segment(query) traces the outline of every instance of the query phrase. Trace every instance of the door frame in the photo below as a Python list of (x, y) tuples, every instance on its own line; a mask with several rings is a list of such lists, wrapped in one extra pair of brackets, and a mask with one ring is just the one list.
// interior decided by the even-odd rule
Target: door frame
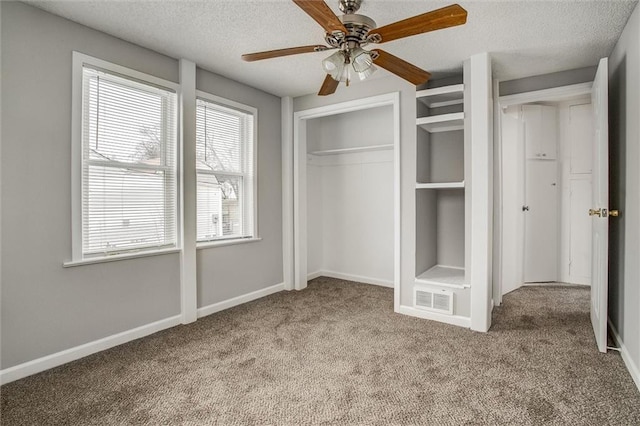
[(400, 302), (400, 220), (401, 216), (400, 197), (401, 192), (400, 181), (400, 92), (394, 92), (385, 94), (298, 111), (293, 114), (293, 141), (292, 146), (282, 147), (289, 151), (285, 154), (291, 158), (293, 172), (291, 176), (286, 176), (286, 187), (293, 188), (292, 217), (289, 223), (293, 230), (293, 236), (292, 259), (290, 263), (292, 267), (292, 279), (288, 289), (303, 290), (307, 285), (307, 220), (306, 207), (307, 199), (306, 194), (307, 172), (306, 168), (307, 152), (307, 131), (306, 126), (307, 120), (384, 106), (392, 106), (393, 114), (393, 188), (394, 232), (394, 309), (398, 311)]
[(555, 102), (586, 95), (591, 95), (593, 82), (585, 82), (576, 84), (503, 96), (497, 96), (497, 105), (499, 109), (496, 114), (494, 137), (495, 148), (498, 152), (496, 158), (501, 159), (494, 165), (496, 178), (495, 187), (497, 191), (497, 198), (500, 204), (494, 208), (494, 223), (499, 224), (494, 230), (495, 234), (494, 239), (494, 252), (499, 254), (500, 258), (495, 264), (500, 268), (494, 274), (494, 287), (497, 291), (493, 295), (495, 305), (500, 305), (502, 301), (503, 275), (504, 268), (513, 266), (503, 261), (504, 252), (500, 249), (504, 244), (503, 220), (504, 213), (502, 176), (503, 176), (502, 160), (503, 152), (502, 129), (502, 112), (508, 107), (526, 103), (541, 102)]

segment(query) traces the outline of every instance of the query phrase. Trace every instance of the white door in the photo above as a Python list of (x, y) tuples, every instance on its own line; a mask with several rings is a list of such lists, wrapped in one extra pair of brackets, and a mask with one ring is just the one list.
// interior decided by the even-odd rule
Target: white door
[(525, 195), (526, 203), (523, 210), (525, 219), (524, 282), (548, 282), (557, 281), (558, 261), (558, 220), (557, 161), (541, 160), (526, 160)]
[(606, 57), (600, 60), (592, 90), (592, 102), (594, 110), (594, 125), (595, 129), (593, 165), (593, 206), (589, 213), (592, 221), (592, 278), (590, 315), (598, 348), (601, 352), (606, 352), (607, 342), (608, 264), (608, 173), (608, 61)]

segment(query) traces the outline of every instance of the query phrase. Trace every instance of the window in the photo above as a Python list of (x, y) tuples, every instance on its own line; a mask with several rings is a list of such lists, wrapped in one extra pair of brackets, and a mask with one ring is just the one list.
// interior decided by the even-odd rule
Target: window
[[(73, 227), (80, 227), (80, 238), (74, 237), (74, 260), (140, 251), (177, 247), (177, 96), (174, 90), (145, 81), (148, 76), (96, 60), (101, 66), (95, 66), (83, 60), (73, 65), (82, 67), (81, 110), (80, 203), (73, 206), (80, 209), (80, 224)], [(105, 65), (117, 69), (117, 73), (106, 69)], [(127, 72), (136, 76), (131, 79)]]
[(197, 242), (256, 237), (256, 233), (254, 220), (255, 214), (254, 149), (255, 140), (254, 125), (256, 118), (256, 109), (219, 98), (200, 93), (196, 104), (196, 149), (197, 191)]

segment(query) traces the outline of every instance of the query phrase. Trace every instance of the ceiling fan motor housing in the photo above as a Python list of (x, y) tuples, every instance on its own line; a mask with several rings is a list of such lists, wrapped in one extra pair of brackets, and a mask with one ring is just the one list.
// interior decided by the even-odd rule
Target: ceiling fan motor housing
[(367, 35), (370, 30), (376, 28), (376, 24), (374, 20), (364, 15), (354, 14), (349, 14), (338, 17), (348, 31), (346, 35), (341, 32), (327, 34), (325, 39), (328, 44), (335, 48), (350, 49), (363, 45), (367, 43)]

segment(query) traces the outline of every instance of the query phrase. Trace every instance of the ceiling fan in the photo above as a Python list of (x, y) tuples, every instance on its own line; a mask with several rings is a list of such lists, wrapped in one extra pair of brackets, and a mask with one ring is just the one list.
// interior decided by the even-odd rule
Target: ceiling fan
[(467, 17), (467, 10), (456, 4), (452, 5), (377, 28), (375, 21), (364, 15), (356, 14), (360, 7), (362, 0), (339, 0), (339, 8), (344, 14), (338, 18), (323, 0), (293, 0), (299, 7), (323, 27), (326, 32), (325, 40), (328, 45), (313, 45), (267, 51), (242, 55), (242, 60), (253, 61), (304, 53), (318, 52), (336, 49), (340, 49), (322, 61), (323, 69), (328, 73), (318, 94), (322, 96), (333, 94), (341, 81), (348, 86), (353, 77), (363, 80), (376, 70), (374, 64), (416, 85), (424, 84), (431, 77), (429, 73), (381, 49), (365, 50), (361, 48), (371, 43), (377, 44), (445, 28), (465, 24)]

